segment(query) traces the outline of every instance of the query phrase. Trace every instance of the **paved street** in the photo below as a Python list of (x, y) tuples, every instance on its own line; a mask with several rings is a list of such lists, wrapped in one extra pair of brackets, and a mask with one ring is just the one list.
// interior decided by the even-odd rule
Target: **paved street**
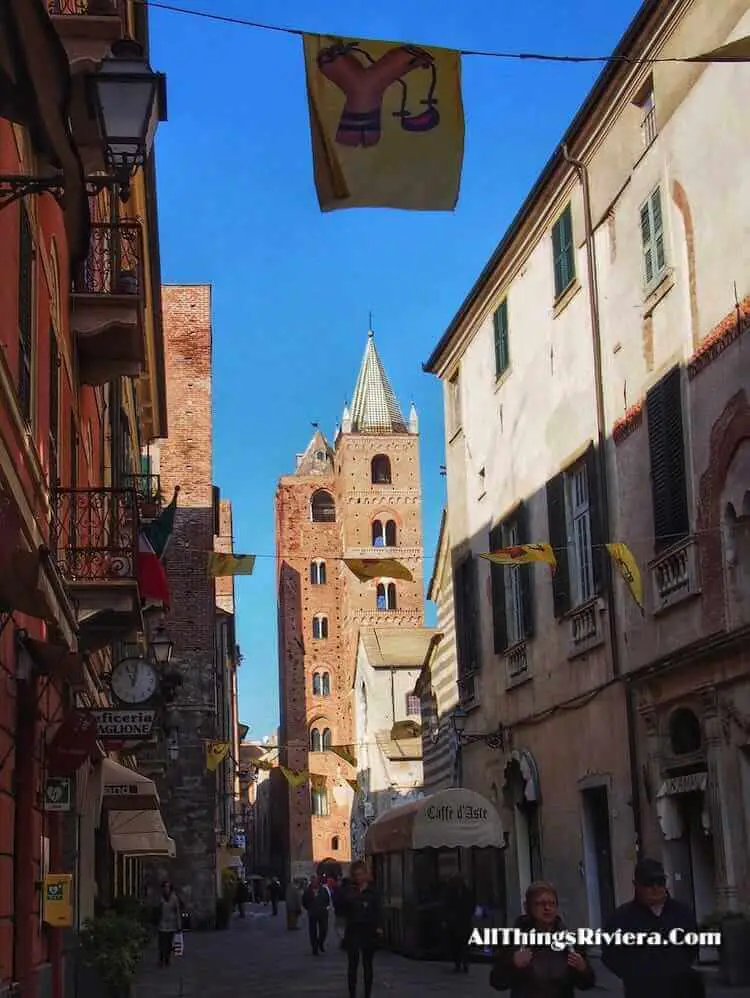
[[(164, 971), (156, 967), (155, 952), (148, 955), (136, 992), (137, 998), (240, 998), (247, 993), (268, 998), (303, 994), (328, 998), (346, 998), (345, 960), (334, 939), (326, 953), (314, 959), (310, 953), (304, 919), (298, 932), (287, 932), (283, 912), (273, 919), (269, 907), (248, 905), (245, 920), (234, 917), (227, 932), (186, 933), (185, 955)], [(444, 964), (409, 960), (384, 951), (377, 955), (374, 998), (411, 998), (424, 992), (433, 995), (459, 995), (463, 998), (488, 998), (497, 994), (488, 985), (489, 967), (485, 964), (473, 965), (468, 976), (457, 976)], [(606, 998), (622, 998), (619, 984), (597, 963), (598, 986), (594, 993)], [(725, 989), (716, 987), (709, 971), (709, 998), (750, 998), (750, 988)]]

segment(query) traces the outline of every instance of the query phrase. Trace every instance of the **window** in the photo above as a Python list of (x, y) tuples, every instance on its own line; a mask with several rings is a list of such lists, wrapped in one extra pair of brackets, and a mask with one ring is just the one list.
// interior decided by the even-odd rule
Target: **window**
[(459, 431), (462, 425), (461, 406), (460, 372), (457, 372), (448, 383), (448, 411), (449, 423), (448, 430), (450, 437)]
[(312, 682), (312, 687), (313, 695), (319, 696), (322, 695), (322, 678), (320, 672), (314, 672)]
[(680, 367), (676, 367), (647, 393), (646, 402), (651, 474), (651, 482), (654, 522), (655, 547), (657, 552), (684, 538), (689, 533), (689, 521), (684, 448)]
[(385, 547), (395, 547), (397, 542), (397, 527), (395, 521), (391, 520), (386, 522), (385, 529)]
[(558, 299), (571, 285), (574, 281), (576, 276), (575, 267), (575, 248), (573, 243), (572, 212), (570, 202), (552, 228), (552, 238), (555, 298)]
[(334, 835), (331, 840), (331, 850), (335, 852), (339, 849), (339, 835)]
[(372, 545), (375, 547), (385, 547), (385, 540), (383, 523), (379, 520), (374, 520), (372, 526)]
[(336, 513), (334, 500), (330, 493), (324, 490), (319, 490), (313, 494), (311, 501), (311, 517), (313, 522), (322, 522), (331, 523), (336, 521)]
[(322, 674), (322, 696), (330, 696), (331, 690), (330, 675), (327, 671)]
[(325, 789), (315, 788), (311, 792), (311, 805), (312, 815), (316, 817), (324, 817), (329, 815), (329, 805), (327, 793)]
[(312, 728), (310, 732), (310, 752), (317, 753), (322, 751), (322, 739), (320, 730), (317, 728)]
[(330, 728), (324, 728), (322, 735), (322, 751), (330, 751), (332, 747), (332, 733)]
[(495, 364), (495, 375), (497, 379), (503, 375), (509, 366), (508, 319), (507, 299), (504, 299), (496, 310), (493, 317)]
[(550, 541), (557, 560), (557, 569), (553, 577), (553, 600), (556, 617), (560, 617), (593, 597), (602, 587), (601, 560), (601, 528), (599, 523), (597, 453), (592, 444), (583, 460), (568, 470), (558, 475), (547, 484), (547, 499)]
[(311, 584), (316, 585), (326, 585), (326, 565), (324, 560), (316, 560), (311, 563), (310, 572), (310, 576)]
[(26, 208), (22, 205), (20, 210), (18, 307), (19, 349), (18, 398), (22, 416), (27, 426), (32, 426), (33, 402), (32, 398), (34, 361), (34, 297), (33, 293), (34, 271), (34, 247), (30, 220)]
[(420, 697), (413, 694), (407, 694), (406, 699), (406, 712), (407, 716), (421, 716), (421, 702)]
[(397, 610), (397, 598), (396, 587), (394, 583), (378, 583), (376, 591), (376, 604), (379, 611)]
[(456, 565), (454, 576), (454, 605), (456, 624), (456, 634), (459, 674), (463, 675), (478, 670), (480, 665), (478, 650), (479, 616), (477, 560), (470, 554)]
[(644, 279), (647, 287), (651, 285), (664, 274), (666, 267), (665, 247), (660, 188), (657, 188), (646, 202), (641, 206), (640, 217), (643, 256), (644, 266)]
[[(505, 566), (491, 564), (491, 593), (493, 616), (493, 646), (496, 653), (500, 654), (533, 635), (533, 565)], [(489, 544), (491, 551), (520, 544), (529, 543), (529, 533), (527, 524), (528, 512), (526, 505), (522, 504), (512, 517), (497, 525), (490, 531)]]
[(372, 528), (372, 545), (375, 547), (395, 547), (397, 543), (397, 523), (393, 520), (389, 520), (384, 524), (380, 519), (373, 521)]
[(315, 453), (315, 457), (316, 461), (321, 462), (325, 461), (325, 455), (323, 451), (319, 450)]
[(319, 640), (328, 639), (328, 619), (325, 615), (319, 614), (313, 618), (313, 639)]
[(391, 464), (389, 458), (384, 455), (377, 455), (372, 459), (371, 466), (371, 480), (373, 484), (391, 484)]
[(652, 76), (651, 75), (639, 93), (634, 102), (641, 112), (641, 132), (644, 148), (648, 148), (655, 140), (657, 133), (656, 111)]
[(59, 478), (59, 436), (60, 382), (60, 360), (56, 335), (53, 327), (50, 326), (50, 358), (49, 381), (49, 485), (51, 489), (57, 486)]

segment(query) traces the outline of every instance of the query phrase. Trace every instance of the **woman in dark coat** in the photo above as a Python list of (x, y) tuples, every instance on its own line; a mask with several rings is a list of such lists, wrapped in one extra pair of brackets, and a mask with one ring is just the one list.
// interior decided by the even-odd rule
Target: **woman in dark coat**
[(469, 952), (469, 941), (472, 931), (475, 903), (471, 892), (460, 874), (456, 874), (448, 884), (444, 900), (445, 908), (444, 918), (450, 951), (450, 956), (454, 964), (454, 972), (468, 972)]
[[(511, 945), (502, 947), (497, 953), (490, 978), (490, 985), (498, 991), (510, 991), (510, 998), (573, 998), (576, 990), (589, 990), (595, 985), (595, 977), (582, 949), (569, 947), (559, 950), (543, 945), (524, 947)], [(534, 929), (538, 932), (562, 932), (565, 928), (558, 914), (558, 896), (555, 887), (549, 883), (540, 881), (531, 884), (525, 895), (525, 914), (517, 920), (515, 928), (527, 932)]]
[(350, 867), (351, 883), (342, 893), (340, 909), (345, 920), (344, 943), (348, 958), (348, 982), (349, 998), (356, 998), (359, 962), (362, 961), (364, 982), (364, 998), (370, 998), (373, 984), (373, 959), (375, 950), (382, 936), (382, 909), (379, 895), (372, 886), (368, 869), (364, 862), (356, 861)]

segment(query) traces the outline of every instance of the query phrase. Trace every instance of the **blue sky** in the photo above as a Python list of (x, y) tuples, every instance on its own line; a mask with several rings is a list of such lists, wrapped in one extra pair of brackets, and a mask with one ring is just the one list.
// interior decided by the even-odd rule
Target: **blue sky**
[[(301, 39), (297, 37), (234, 26), (151, 8), (152, 64), (168, 76), (169, 121), (161, 126), (156, 141), (163, 281), (213, 284), (214, 336), (215, 481), (233, 502), (237, 551), (258, 555), (254, 576), (237, 583), (239, 639), (244, 656), (240, 679), (241, 717), (257, 739), (276, 730), (278, 710), (273, 501), (277, 478), (293, 470), (295, 454), (305, 448), (316, 420), (329, 436), (353, 388), (372, 310), (379, 352), (404, 408), (414, 399), (420, 415), (426, 574), (429, 579), (444, 493), (444, 446), (440, 385), (420, 368), (478, 275), (598, 73), (599, 66), (516, 62), (470, 57), (462, 62), (467, 134), (461, 197), (455, 213), (414, 213), (362, 209), (321, 214), (313, 183)], [(182, 0), (182, 6), (319, 32), (474, 49), (599, 55), (611, 52), (639, 5), (637, 0), (526, 0), (464, 0), (457, 4), (391, 0), (360, 6), (322, 0), (313, 5), (297, 0)]]

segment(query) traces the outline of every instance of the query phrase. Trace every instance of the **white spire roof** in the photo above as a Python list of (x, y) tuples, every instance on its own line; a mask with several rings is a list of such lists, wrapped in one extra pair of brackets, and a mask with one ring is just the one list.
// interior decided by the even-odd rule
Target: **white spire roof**
[(351, 408), (351, 433), (402, 433), (407, 431), (406, 423), (375, 346), (373, 333), (369, 331), (367, 344), (355, 388)]

